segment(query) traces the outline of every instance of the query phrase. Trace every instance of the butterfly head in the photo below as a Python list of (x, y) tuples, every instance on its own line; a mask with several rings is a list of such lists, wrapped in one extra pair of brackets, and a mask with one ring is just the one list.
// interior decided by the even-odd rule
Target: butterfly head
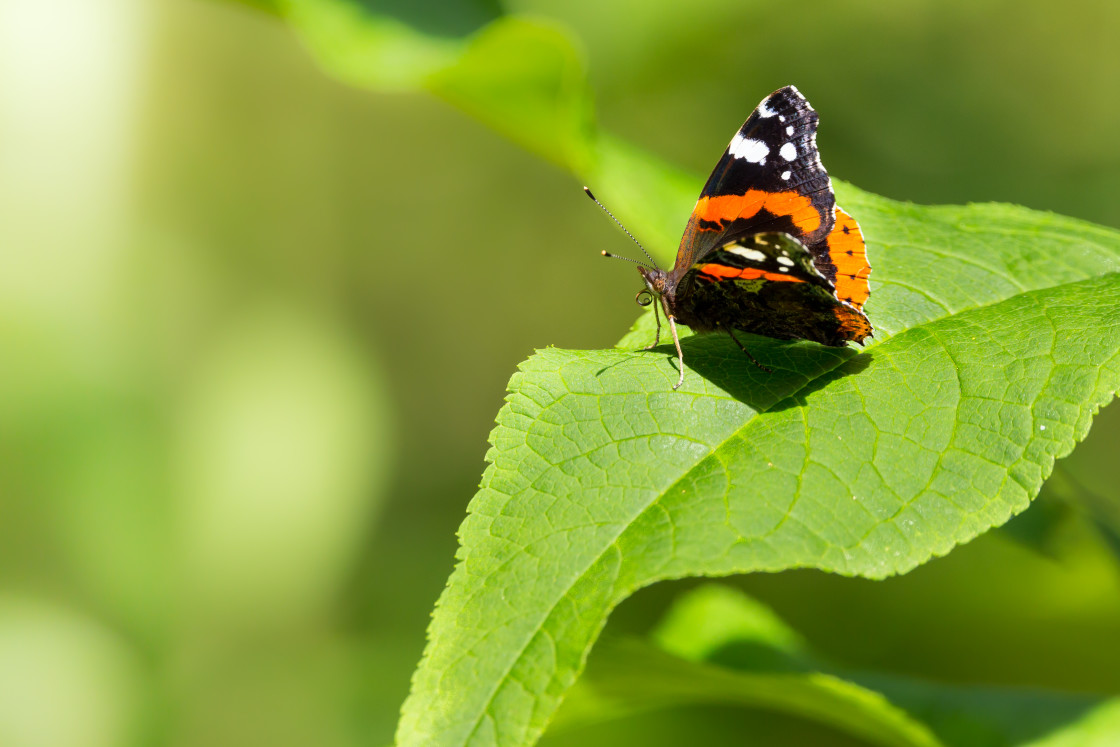
[(672, 302), (671, 294), (667, 292), (668, 273), (661, 269), (639, 266), (638, 270), (647, 287), (636, 294), (636, 302), (642, 307), (648, 306), (654, 301), (655, 297), (660, 300), (666, 313), (671, 315), (673, 312), (671, 308)]

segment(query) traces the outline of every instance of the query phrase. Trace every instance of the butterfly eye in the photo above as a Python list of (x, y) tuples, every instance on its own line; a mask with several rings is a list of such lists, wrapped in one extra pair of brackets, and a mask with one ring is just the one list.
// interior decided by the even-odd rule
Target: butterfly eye
[(644, 307), (649, 306), (653, 301), (653, 293), (647, 289), (643, 289), (636, 294), (635, 300), (638, 305)]

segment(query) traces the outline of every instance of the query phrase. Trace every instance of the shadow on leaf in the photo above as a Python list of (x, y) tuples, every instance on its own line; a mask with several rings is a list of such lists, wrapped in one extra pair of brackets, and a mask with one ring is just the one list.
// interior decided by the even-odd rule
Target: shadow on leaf
[[(687, 366), (685, 374), (686, 386), (690, 375), (699, 375), (757, 411), (801, 405), (804, 397), (838, 379), (864, 370), (870, 364), (870, 353), (861, 354), (853, 348), (833, 348), (806, 341), (785, 341), (745, 334), (739, 338), (761, 364), (771, 369), (769, 373), (758, 368), (728, 336), (714, 333), (691, 336), (680, 341)], [(674, 347), (670, 344), (656, 347), (649, 352), (666, 355), (675, 370), (678, 364)]]

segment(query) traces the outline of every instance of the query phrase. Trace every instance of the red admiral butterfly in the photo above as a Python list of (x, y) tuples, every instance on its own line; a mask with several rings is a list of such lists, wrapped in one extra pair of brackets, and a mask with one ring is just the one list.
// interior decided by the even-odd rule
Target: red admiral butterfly
[[(794, 86), (786, 86), (765, 97), (736, 134), (706, 182), (685, 229), (672, 271), (661, 270), (647, 253), (653, 267), (638, 263), (646, 288), (637, 295), (638, 304), (648, 305), (657, 297), (668, 321), (680, 362), (680, 376), (674, 390), (684, 382), (683, 357), (676, 327), (678, 321), (698, 332), (725, 330), (758, 367), (765, 369), (734, 336), (734, 329), (779, 339), (805, 339), (831, 346), (844, 346), (849, 340), (862, 344), (873, 328), (861, 308), (869, 295), (869, 266), (860, 229), (856, 221), (837, 207), (830, 179), (821, 163), (816, 144), (818, 115)], [(661, 326), (655, 305), (658, 345)]]

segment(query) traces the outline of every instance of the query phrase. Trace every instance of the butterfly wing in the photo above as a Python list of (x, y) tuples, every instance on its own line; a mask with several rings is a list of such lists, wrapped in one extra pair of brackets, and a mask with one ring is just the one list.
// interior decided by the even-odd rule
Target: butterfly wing
[(817, 267), (825, 277), (835, 285), (837, 297), (860, 311), (870, 294), (868, 279), (871, 270), (866, 254), (866, 247), (859, 225), (853, 218), (837, 207), (834, 227), (825, 240), (810, 248)]
[(780, 231), (795, 237), (806, 246), (813, 247), (827, 238), (835, 224), (835, 200), (829, 177), (821, 163), (816, 145), (818, 115), (794, 86), (788, 86), (772, 93), (761, 102), (733, 138), (706, 183), (690, 218), (679, 247), (674, 270), (680, 276), (697, 261), (717, 247), (752, 233)]
[(809, 339), (826, 345), (841, 346), (850, 341), (860, 342), (873, 331), (865, 315), (856, 307), (837, 298), (835, 285), (819, 271), (812, 254), (804, 244), (786, 232), (770, 232), (745, 236), (719, 246), (689, 268), (682, 278), (679, 289), (690, 301), (681, 311), (680, 321), (698, 330), (731, 328), (779, 339)]

